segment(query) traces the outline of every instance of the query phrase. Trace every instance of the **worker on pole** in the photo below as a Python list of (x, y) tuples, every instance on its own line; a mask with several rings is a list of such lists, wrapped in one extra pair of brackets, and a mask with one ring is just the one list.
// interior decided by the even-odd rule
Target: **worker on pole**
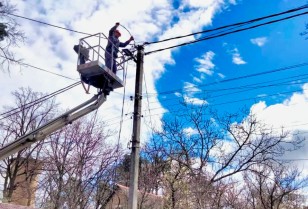
[(106, 67), (110, 69), (115, 75), (117, 71), (116, 60), (116, 59), (118, 56), (117, 54), (119, 50), (119, 47), (125, 47), (133, 40), (134, 40), (133, 36), (130, 37), (130, 39), (123, 43), (119, 41), (119, 38), (121, 35), (120, 31), (117, 29), (120, 24), (121, 23), (116, 23), (109, 31), (108, 42), (106, 47), (105, 56), (105, 63)]

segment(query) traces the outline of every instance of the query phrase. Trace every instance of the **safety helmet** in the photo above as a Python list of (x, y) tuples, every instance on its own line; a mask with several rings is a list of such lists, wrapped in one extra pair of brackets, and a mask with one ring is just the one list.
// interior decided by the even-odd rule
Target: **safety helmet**
[(120, 37), (121, 35), (121, 34), (119, 30), (115, 30), (114, 32), (118, 34)]

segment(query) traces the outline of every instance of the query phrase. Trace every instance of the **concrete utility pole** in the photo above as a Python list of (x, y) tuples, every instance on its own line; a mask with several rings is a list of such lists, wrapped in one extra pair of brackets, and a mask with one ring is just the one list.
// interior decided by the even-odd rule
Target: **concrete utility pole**
[(128, 203), (129, 209), (137, 209), (138, 193), (138, 178), (139, 170), (140, 136), (140, 129), (141, 115), (142, 85), (143, 73), (144, 51), (144, 46), (137, 46), (137, 59), (136, 72), (135, 91), (134, 104), (133, 125), (133, 129), (131, 158), (130, 173), (129, 199)]

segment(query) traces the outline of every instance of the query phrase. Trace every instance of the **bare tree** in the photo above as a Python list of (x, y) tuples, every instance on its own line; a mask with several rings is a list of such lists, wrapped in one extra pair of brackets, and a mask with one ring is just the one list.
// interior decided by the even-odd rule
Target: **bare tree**
[(278, 164), (274, 164), (270, 166), (266, 165), (262, 165), (256, 166), (245, 173), (244, 177), (246, 185), (247, 197), (247, 203), (249, 203), (250, 208), (257, 209), (261, 208), (268, 209), (277, 209), (285, 207), (292, 209), (301, 208), (301, 204), (304, 203), (297, 200), (301, 200), (301, 196), (296, 192), (301, 189), (308, 186), (308, 177), (302, 177), (301, 173), (295, 168), (290, 168), (290, 165), (285, 166)]
[[(2, 114), (0, 126), (1, 131), (0, 134), (1, 139), (0, 144), (2, 146), (12, 141), (13, 141), (45, 123), (54, 115), (57, 107), (54, 100), (44, 101), (38, 99), (44, 96), (44, 94), (32, 91), (30, 88), (22, 88), (17, 91), (13, 92), (13, 94), (15, 101), (15, 107), (3, 107), (7, 114)], [(38, 160), (38, 156), (43, 142), (39, 142), (30, 148), (25, 149), (7, 158), (0, 163), (1, 174), (4, 179), (4, 187), (3, 194), (5, 201), (11, 202), (16, 188), (25, 183), (31, 184), (35, 179), (37, 167), (41, 165)], [(26, 194), (28, 197), (28, 206), (32, 197), (32, 192), (30, 191)]]
[(159, 141), (152, 139), (151, 141), (143, 146), (141, 150), (140, 169), (139, 188), (147, 192), (148, 193), (152, 193), (158, 195), (159, 190), (161, 187), (164, 180), (164, 175), (170, 168), (170, 160), (166, 154), (163, 148), (164, 144)]
[(163, 208), (174, 209), (178, 209), (191, 208), (190, 205), (190, 201), (188, 197), (190, 192), (189, 190), (188, 173), (188, 169), (176, 161), (169, 161), (170, 165), (170, 169), (164, 174), (164, 185), (163, 185), (165, 200), (165, 207)]
[(130, 155), (128, 154), (126, 154), (119, 159), (118, 158), (118, 162), (116, 166), (116, 181), (117, 183), (127, 187), (129, 186), (129, 178), (130, 160)]
[[(206, 105), (195, 107), (185, 104), (185, 114), (177, 115), (163, 121), (163, 129), (155, 134), (154, 140), (163, 144), (158, 152), (164, 152), (170, 162), (177, 162), (178, 169), (173, 170), (175, 179), (173, 178), (164, 185), (169, 184), (168, 194), (170, 203), (168, 208), (177, 208), (174, 204), (180, 202), (174, 198), (177, 191), (185, 191), (185, 189), (175, 188), (174, 185), (195, 185), (188, 190), (195, 195), (189, 197), (188, 204), (193, 206), (193, 208), (223, 208), (227, 201), (226, 194), (232, 192), (232, 187), (226, 186), (234, 183), (233, 177), (247, 171), (256, 165), (267, 165), (277, 162), (278, 158), (287, 152), (300, 148), (303, 138), (291, 138), (289, 134), (282, 129), (278, 132), (260, 121), (253, 115), (242, 112), (221, 115), (208, 109)], [(180, 198), (188, 198), (185, 195)], [(196, 185), (200, 186), (197, 190)], [(184, 174), (180, 173), (185, 170)]]
[(160, 208), (159, 205), (162, 205), (163, 200), (162, 196), (159, 196), (159, 190), (162, 188), (165, 175), (170, 166), (169, 162), (165, 158), (163, 152), (152, 152), (152, 149), (155, 147), (144, 146), (141, 152), (140, 164), (139, 175), (139, 191), (138, 208), (142, 209), (143, 208)]
[(1, 70), (5, 69), (9, 72), (9, 67), (11, 63), (18, 63), (19, 61), (20, 60), (15, 60), (14, 54), (11, 50), (11, 47), (18, 46), (19, 43), (23, 43), (25, 38), (25, 37), (24, 33), (20, 30), (19, 29), (19, 25), (16, 21), (10, 14), (15, 12), (16, 11), (16, 7), (15, 5), (11, 5), (8, 0), (3, 0), (1, 1), (0, 2), (0, 35), (0, 64)]
[(41, 200), (41, 205), (48, 205), (49, 208), (60, 209), (65, 207), (72, 208), (78, 208), (83, 209), (92, 207), (99, 208), (105, 205), (113, 191), (112, 183), (114, 180), (114, 172), (116, 159), (121, 152), (117, 151), (116, 147), (108, 144), (107, 140), (109, 136), (108, 132), (104, 130), (103, 125), (97, 122), (96, 117), (93, 116), (89, 119), (81, 119), (53, 134), (50, 138), (48, 146), (45, 146), (42, 157), (44, 158), (44, 171), (42, 177), (40, 191), (42, 195)]
[(257, 119), (256, 116), (250, 114), (243, 119), (243, 114), (226, 114), (222, 116), (208, 111), (206, 106), (195, 109), (187, 109), (187, 114), (169, 121), (164, 122), (163, 130), (157, 134), (159, 140), (164, 141), (165, 147), (165, 151), (170, 158), (179, 162), (190, 169), (193, 174), (199, 174), (211, 167), (211, 174), (210, 182), (215, 182), (246, 170), (252, 166), (259, 163), (263, 164), (267, 162), (275, 162), (278, 157), (283, 155), (285, 152), (295, 150), (300, 146), (303, 139), (299, 138), (295, 138), (289, 139), (289, 133), (282, 130), (279, 133)]

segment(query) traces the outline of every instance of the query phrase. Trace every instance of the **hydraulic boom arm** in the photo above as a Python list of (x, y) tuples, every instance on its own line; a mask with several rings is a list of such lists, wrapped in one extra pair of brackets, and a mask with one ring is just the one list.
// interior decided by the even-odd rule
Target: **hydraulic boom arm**
[(106, 100), (106, 96), (104, 94), (96, 95), (89, 100), (58, 117), (54, 119), (46, 124), (38, 128), (14, 141), (6, 145), (0, 149), (0, 161), (7, 157), (25, 148), (30, 146), (34, 143), (38, 141), (43, 140), (47, 136), (55, 131), (60, 129), (66, 125), (71, 123), (81, 117), (88, 114), (93, 111), (99, 108)]

